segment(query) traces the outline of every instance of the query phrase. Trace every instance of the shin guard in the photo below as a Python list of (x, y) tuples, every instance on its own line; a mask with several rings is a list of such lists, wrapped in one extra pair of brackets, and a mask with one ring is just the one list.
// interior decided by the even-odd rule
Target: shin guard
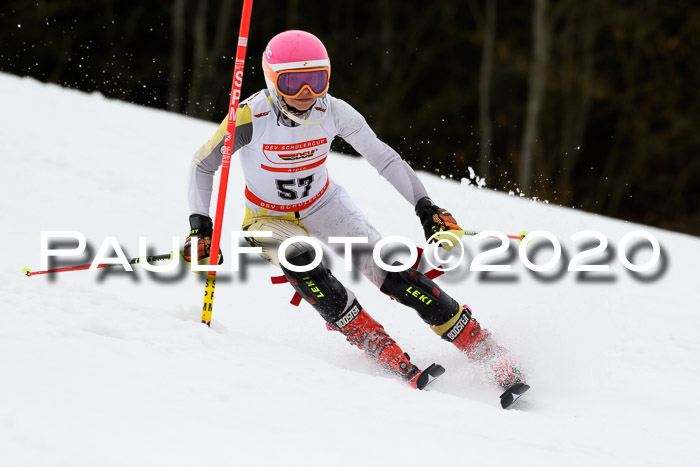
[(422, 320), (433, 328), (442, 326), (451, 320), (460, 312), (461, 308), (457, 302), (446, 293), (430, 279), (423, 274), (414, 269), (398, 272), (389, 272), (380, 290), (403, 304), (417, 311)]
[[(290, 283), (296, 291), (304, 299), (313, 306), (326, 321), (330, 324), (337, 320), (348, 306), (348, 290), (320, 263), (314, 269), (304, 272), (292, 271), (282, 266), (282, 270)], [(292, 265), (299, 266), (310, 264), (315, 258), (314, 252), (309, 251), (288, 260)]]

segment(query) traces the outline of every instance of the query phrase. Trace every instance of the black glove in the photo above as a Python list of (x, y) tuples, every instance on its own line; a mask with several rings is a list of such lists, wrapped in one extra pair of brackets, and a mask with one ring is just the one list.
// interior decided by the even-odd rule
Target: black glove
[[(428, 197), (423, 197), (416, 203), (415, 212), (420, 219), (423, 227), (426, 240), (436, 233), (450, 231), (460, 238), (463, 236), (464, 232), (450, 213), (444, 209), (440, 208)], [(444, 244), (441, 246), (452, 249)], [(439, 240), (438, 238), (434, 238), (433, 241)], [(449, 240), (449, 236), (444, 238)]]
[[(197, 254), (197, 259), (200, 265), (203, 259), (206, 259), (205, 264), (208, 264), (211, 251), (211, 246), (213, 230), (213, 223), (210, 217), (198, 214), (192, 214), (189, 218), (191, 229), (184, 245), (183, 256), (187, 262), (191, 262), (192, 258), (191, 251), (191, 244), (193, 236), (198, 238), (197, 245), (198, 249)], [(218, 264), (223, 264), (223, 256), (220, 250)]]

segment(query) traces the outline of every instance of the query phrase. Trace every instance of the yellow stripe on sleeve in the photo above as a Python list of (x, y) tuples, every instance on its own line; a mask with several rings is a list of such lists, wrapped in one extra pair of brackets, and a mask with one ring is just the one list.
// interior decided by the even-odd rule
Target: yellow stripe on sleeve
[(237, 114), (236, 123), (236, 127), (243, 125), (247, 123), (252, 123), (252, 113), (248, 105), (244, 105), (243, 107), (239, 107)]
[[(228, 123), (228, 117), (225, 117), (222, 121), (214, 134), (195, 154), (195, 160), (200, 162), (215, 150), (225, 137)], [(237, 128), (247, 123), (252, 123), (252, 113), (248, 105), (244, 105), (238, 109), (237, 114), (236, 126)]]
[(200, 147), (196, 153), (194, 159), (196, 163), (200, 162), (210, 155), (219, 144), (225, 136), (227, 127), (227, 118), (224, 118), (214, 134), (204, 145)]

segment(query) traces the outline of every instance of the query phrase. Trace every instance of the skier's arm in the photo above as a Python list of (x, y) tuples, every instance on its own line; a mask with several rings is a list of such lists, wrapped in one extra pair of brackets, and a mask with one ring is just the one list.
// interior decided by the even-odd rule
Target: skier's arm
[(363, 116), (348, 104), (339, 99), (333, 98), (331, 106), (335, 120), (338, 135), (350, 144), (402, 195), (413, 206), (423, 197), (427, 196), (426, 189), (413, 170), (400, 156), (397, 152), (379, 139), (366, 122)]
[[(222, 149), (227, 128), (228, 118), (225, 118), (209, 141), (199, 148), (195, 154), (190, 165), (188, 195), (189, 205), (191, 214), (189, 218), (190, 231), (183, 248), (183, 256), (189, 264), (192, 260), (191, 244), (194, 236), (198, 238), (196, 258), (200, 264), (208, 264), (209, 260), (213, 227), (213, 222), (209, 215), (214, 175), (222, 163)], [(253, 131), (250, 107), (245, 105), (238, 108), (233, 148), (233, 154), (251, 141)], [(218, 264), (223, 263), (223, 257), (220, 250)]]
[[(215, 174), (222, 162), (222, 149), (227, 127), (227, 118), (225, 118), (209, 141), (199, 148), (195, 154), (190, 165), (188, 184), (188, 195), (190, 213), (208, 216), (213, 188), (213, 179)], [(236, 128), (233, 147), (233, 154), (252, 140), (253, 128), (250, 108), (246, 105), (240, 106), (237, 113)]]
[(410, 166), (390, 147), (377, 138), (360, 113), (343, 101), (333, 98), (332, 107), (336, 121), (336, 125), (339, 135), (355, 148), (362, 155), (415, 207), (415, 211), (421, 220), (425, 235), (427, 239), (434, 234), (438, 234), (433, 241), (438, 241), (444, 249), (452, 249), (455, 245), (453, 235), (443, 233), (448, 231), (460, 238), (464, 235), (464, 230), (460, 228), (453, 216), (444, 209), (439, 208), (428, 196), (424, 186)]

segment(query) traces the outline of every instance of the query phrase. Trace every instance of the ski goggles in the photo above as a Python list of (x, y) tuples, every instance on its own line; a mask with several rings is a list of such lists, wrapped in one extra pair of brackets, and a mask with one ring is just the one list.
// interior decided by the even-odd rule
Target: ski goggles
[(301, 71), (293, 70), (279, 72), (275, 81), (275, 85), (278, 92), (283, 96), (289, 98), (295, 98), (301, 94), (304, 89), (308, 89), (312, 95), (319, 97), (326, 93), (329, 85), (329, 69), (326, 67), (321, 67)]

